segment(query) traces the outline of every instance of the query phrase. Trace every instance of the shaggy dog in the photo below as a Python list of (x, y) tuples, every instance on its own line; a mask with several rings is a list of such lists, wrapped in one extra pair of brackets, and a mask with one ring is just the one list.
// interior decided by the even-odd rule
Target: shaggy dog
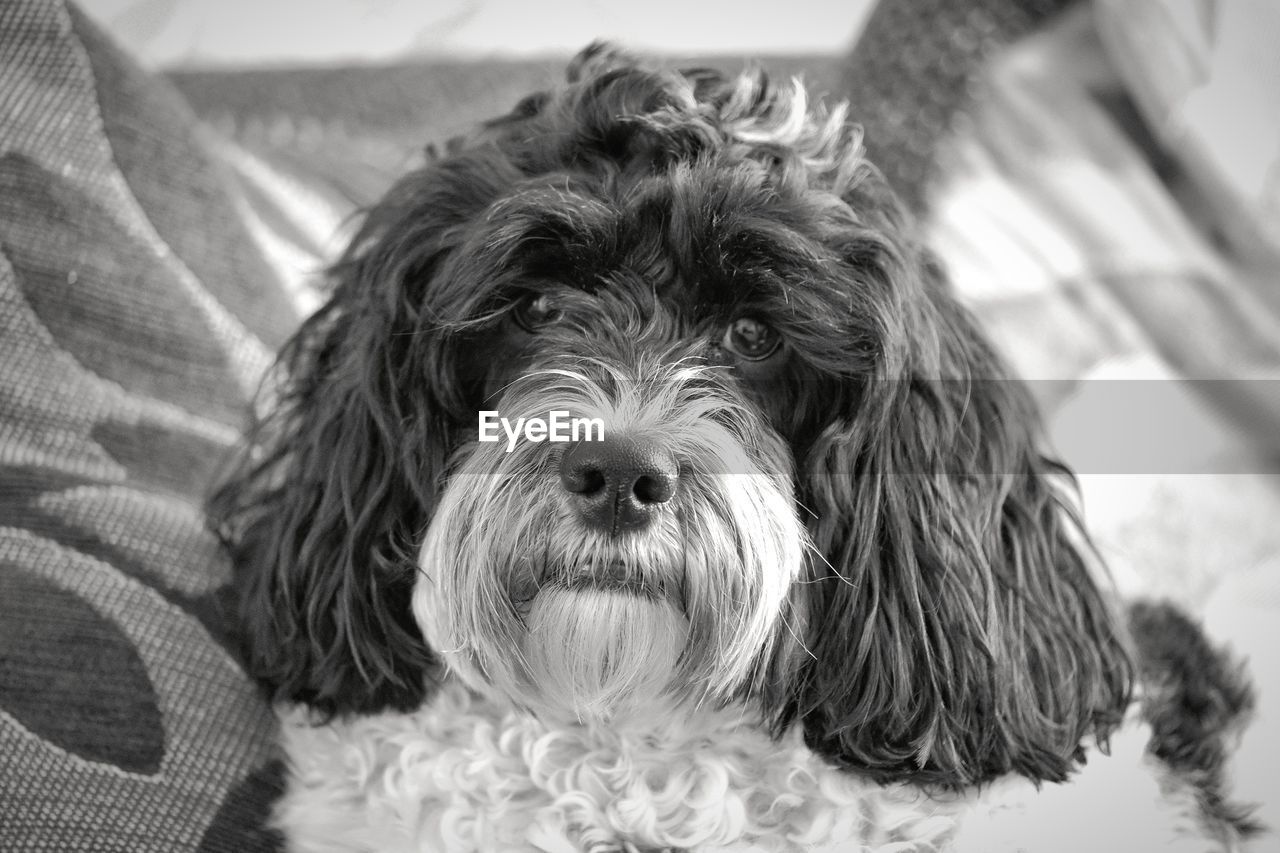
[[(843, 107), (810, 109), (800, 85), (775, 87), (764, 74), (658, 69), (596, 44), (573, 60), (562, 88), (531, 96), (404, 178), (374, 207), (332, 274), (332, 298), (292, 339), (245, 458), (214, 499), (211, 510), (237, 561), (246, 661), (280, 707), (290, 778), (275, 818), (297, 850), (1031, 850), (1231, 848), (1254, 828), (1223, 796), (1223, 762), (1251, 698), (1238, 669), (1167, 605), (1120, 611), (1071, 509), (1071, 474), (1040, 451), (1040, 421), (1025, 388), (1010, 378), (862, 151)], [(507, 420), (510, 439), (481, 441), (483, 411)], [(556, 442), (556, 412), (596, 428)]]

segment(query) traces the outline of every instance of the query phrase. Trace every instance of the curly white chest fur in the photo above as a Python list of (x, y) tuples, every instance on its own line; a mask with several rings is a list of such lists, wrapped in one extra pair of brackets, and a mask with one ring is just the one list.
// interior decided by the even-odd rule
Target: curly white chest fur
[(805, 748), (797, 731), (773, 742), (747, 708), (708, 710), (620, 728), (551, 728), (528, 715), (488, 703), (452, 683), (428, 706), (409, 714), (385, 714), (312, 725), (301, 708), (282, 709), (283, 744), (291, 767), (287, 793), (277, 807), (276, 820), (296, 851), (542, 851), (549, 853), (638, 850), (741, 851), (1075, 851), (1089, 849), (1180, 850), (1176, 804), (1164, 795), (1143, 753), (1146, 727), (1128, 726), (1113, 742), (1110, 756), (1094, 750), (1088, 766), (1068, 784), (1035, 788), (1023, 779), (1006, 780), (970, 795), (932, 796), (909, 786), (880, 786), (829, 766)]

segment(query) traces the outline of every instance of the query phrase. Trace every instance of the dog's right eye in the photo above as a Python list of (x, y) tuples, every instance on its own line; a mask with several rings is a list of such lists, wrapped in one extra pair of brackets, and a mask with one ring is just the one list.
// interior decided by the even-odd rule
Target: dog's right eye
[(724, 334), (721, 345), (724, 349), (748, 361), (763, 361), (775, 353), (781, 344), (782, 340), (778, 332), (768, 325), (752, 317), (742, 317), (730, 324)]
[(563, 313), (548, 294), (529, 294), (521, 299), (517, 304), (513, 312), (514, 321), (522, 328), (530, 333), (534, 333), (545, 327), (555, 324), (562, 318)]

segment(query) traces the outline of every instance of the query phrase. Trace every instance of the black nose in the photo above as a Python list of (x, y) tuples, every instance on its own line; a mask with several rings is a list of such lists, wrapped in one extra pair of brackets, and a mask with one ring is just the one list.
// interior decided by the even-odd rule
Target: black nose
[(674, 456), (655, 440), (612, 435), (608, 439), (575, 442), (567, 447), (560, 466), (560, 478), (581, 518), (590, 526), (611, 534), (642, 529), (662, 505), (674, 498), (678, 482), (678, 466)]

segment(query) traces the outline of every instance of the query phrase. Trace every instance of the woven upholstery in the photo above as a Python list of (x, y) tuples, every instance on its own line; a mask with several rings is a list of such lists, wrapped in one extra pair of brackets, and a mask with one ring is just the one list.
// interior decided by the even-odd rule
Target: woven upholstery
[(204, 526), (200, 505), (210, 475), (237, 437), (247, 402), (272, 349), (296, 322), (267, 265), (255, 255), (180, 98), (126, 61), (80, 14), (52, 1), (6, 0), (0, 11), (0, 850), (252, 851), (270, 849), (271, 836), (260, 828), (280, 772), (271, 759), (272, 718), (231, 655), (220, 605), (230, 573), (225, 558)]

